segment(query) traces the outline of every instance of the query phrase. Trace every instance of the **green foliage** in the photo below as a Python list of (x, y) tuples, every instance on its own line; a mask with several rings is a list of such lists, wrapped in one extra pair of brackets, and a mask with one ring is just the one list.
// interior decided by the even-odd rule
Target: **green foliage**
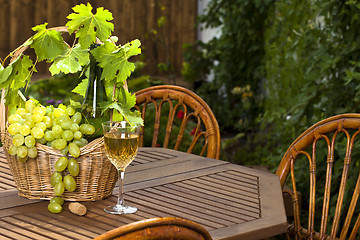
[(38, 100), (43, 106), (50, 104), (56, 106), (58, 102), (66, 105), (70, 105), (70, 101), (73, 100), (77, 102), (81, 102), (83, 98), (79, 95), (71, 92), (71, 91), (80, 81), (81, 83), (81, 78), (78, 73), (74, 74), (65, 74), (61, 73), (57, 75), (48, 79), (44, 79), (31, 82), (27, 88), (26, 95), (30, 98)]
[[(124, 89), (125, 82), (135, 69), (135, 64), (128, 61), (130, 57), (141, 54), (140, 43), (137, 39), (129, 43), (122, 45), (116, 45), (116, 37), (109, 37), (115, 26), (110, 22), (113, 18), (111, 13), (101, 7), (97, 9), (96, 14), (92, 13), (92, 7), (89, 3), (86, 5), (82, 4), (78, 5), (73, 8), (74, 12), (68, 16), (69, 21), (66, 25), (70, 34), (75, 33), (76, 37), (73, 46), (69, 46), (63, 39), (60, 32), (53, 29), (46, 29), (47, 23), (36, 26), (31, 29), (38, 32), (18, 48), (20, 49), (27, 45), (34, 49), (37, 57), (35, 64), (23, 53), (6, 67), (5, 66), (6, 60), (14, 55), (17, 50), (9, 54), (5, 59), (1, 61), (0, 76), (0, 81), (1, 87), (6, 89), (6, 103), (8, 104), (10, 113), (14, 112), (15, 108), (23, 103), (21, 99), (17, 94), (19, 89), (27, 86), (35, 69), (36, 62), (45, 60), (52, 64), (49, 69), (52, 75), (85, 72), (90, 62), (89, 57), (90, 52), (94, 54), (95, 59), (103, 69), (101, 80), (116, 86), (116, 91), (110, 91), (110, 95), (106, 98), (114, 100), (103, 107), (107, 110), (112, 109), (120, 110), (123, 117), (130, 121), (130, 124), (138, 124), (142, 125), (142, 120), (138, 112), (133, 112), (129, 110), (135, 103), (135, 96)], [(75, 92), (83, 96), (84, 81), (80, 82), (80, 86), (75, 88)], [(99, 47), (93, 50), (89, 49), (90, 45), (99, 40), (103, 42)], [(128, 92), (120, 96), (118, 93), (124, 93), (124, 91)], [(129, 104), (134, 104), (130, 107), (129, 108)]]
[[(360, 26), (359, 12), (360, 6), (353, 1), (322, 0), (314, 1), (307, 0), (297, 1), (287, 1), (279, 0), (274, 4), (269, 17), (269, 27), (267, 28), (265, 42), (266, 54), (265, 58), (266, 76), (265, 88), (266, 92), (266, 99), (264, 109), (264, 113), (261, 118), (262, 125), (268, 136), (266, 145), (263, 151), (267, 153), (267, 161), (276, 167), (287, 147), (300, 133), (315, 123), (327, 117), (338, 114), (350, 112), (359, 112), (359, 91), (360, 79), (358, 75), (360, 55), (360, 38), (357, 32)], [(343, 154), (339, 153), (336, 157), (339, 159), (334, 168), (335, 176), (341, 174)], [(299, 170), (300, 176), (299, 182), (305, 182), (307, 168), (302, 165)], [(358, 166), (349, 170), (349, 175), (355, 175), (359, 173)], [(317, 168), (319, 176), (325, 175), (325, 169)], [(325, 166), (325, 159), (316, 159), (319, 164)], [(305, 193), (307, 186), (300, 186), (299, 190)]]
[(123, 83), (130, 75), (135, 69), (134, 63), (128, 62), (128, 59), (133, 56), (141, 53), (140, 44), (140, 40), (135, 40), (122, 46), (117, 48), (115, 45), (108, 41), (107, 41), (102, 45), (92, 51), (96, 59), (100, 62), (100, 66), (104, 69), (101, 77), (107, 81), (111, 81), (114, 83)]
[(107, 40), (114, 29), (114, 25), (108, 21), (113, 20), (112, 14), (108, 10), (104, 10), (102, 7), (98, 8), (96, 14), (92, 14), (92, 7), (89, 2), (87, 5), (81, 4), (73, 7), (74, 12), (67, 17), (70, 21), (66, 25), (68, 28), (70, 34), (76, 32), (76, 37), (78, 37), (81, 45), (83, 49), (89, 48), (91, 44), (95, 42), (97, 37), (101, 41)]
[[(272, 135), (273, 143), (269, 147), (287, 144), (309, 126), (318, 121), (327, 117), (341, 113), (359, 111), (359, 79), (356, 72), (358, 67), (355, 63), (360, 61), (360, 39), (356, 31), (360, 26), (360, 22), (358, 18), (359, 8), (355, 4), (335, 1), (296, 1), (292, 4), (285, 1), (277, 1), (271, 16), (272, 23), (267, 30), (266, 41), (266, 95), (265, 109), (262, 121), (263, 125)], [(278, 126), (282, 127), (283, 131), (279, 131)]]
[[(214, 76), (211, 82), (204, 81), (197, 92), (211, 107), (223, 131), (231, 131), (236, 128), (242, 131), (250, 131), (257, 126), (255, 119), (262, 110), (262, 93), (259, 86), (264, 75), (263, 68), (263, 58), (265, 54), (264, 45), (264, 37), (266, 17), (268, 12), (267, 9), (272, 1), (236, 0), (232, 1), (222, 0), (211, 0), (204, 15), (201, 16), (200, 21), (205, 27), (218, 28), (221, 30), (221, 35), (212, 39), (207, 43), (197, 43), (195, 47), (188, 47), (192, 54), (187, 56), (186, 61), (196, 68), (191, 74), (191, 79), (202, 78), (212, 71)], [(248, 85), (252, 94), (245, 95), (235, 90), (247, 87)], [(198, 76), (192, 75), (198, 71)]]
[(62, 54), (59, 54), (59, 55), (55, 57), (53, 64), (50, 66), (49, 70), (52, 75), (55, 75), (60, 73), (61, 72), (66, 74), (71, 73), (75, 73), (81, 71), (83, 66), (89, 63), (89, 57), (88, 52), (81, 47), (79, 43), (73, 48), (65, 48)]
[[(222, 129), (223, 138), (230, 131), (235, 138), (222, 140), (233, 152), (229, 153), (229, 148), (224, 150), (231, 161), (243, 164), (255, 164), (268, 165), (274, 172), (290, 143), (311, 125), (327, 117), (342, 113), (360, 111), (360, 38), (358, 31), (360, 27), (360, 4), (356, 1), (322, 0), (241, 0), (235, 1), (211, 0), (207, 10), (199, 21), (207, 26), (221, 29), (221, 35), (212, 39), (207, 43), (199, 43), (190, 47), (185, 57), (184, 74), (193, 81), (200, 78), (203, 82), (197, 91), (212, 108)], [(308, 170), (302, 163), (296, 166), (300, 172), (299, 189), (306, 197), (308, 185), (304, 185)], [(334, 167), (336, 179), (342, 170), (341, 161), (344, 155), (340, 151), (343, 145), (337, 147), (337, 161)], [(356, 176), (358, 172), (359, 160), (354, 160), (353, 166), (348, 174)], [(212, 72), (214, 76), (213, 81), (208, 82), (204, 79)], [(317, 170), (319, 176), (323, 176), (325, 169), (320, 166)], [(319, 165), (326, 160), (318, 157)], [(317, 202), (323, 201), (319, 194)], [(349, 182), (349, 186), (354, 186), (355, 182)], [(320, 193), (324, 188), (318, 188)], [(345, 206), (350, 201), (346, 199)], [(306, 212), (307, 206), (303, 206)]]
[(44, 23), (44, 24), (33, 27), (32, 30), (38, 32), (32, 39), (31, 47), (34, 48), (38, 58), (38, 61), (48, 60), (52, 60), (60, 54), (61, 54), (64, 48), (64, 42), (61, 36), (61, 33), (55, 30), (50, 30), (46, 29), (47, 24), (49, 23)]

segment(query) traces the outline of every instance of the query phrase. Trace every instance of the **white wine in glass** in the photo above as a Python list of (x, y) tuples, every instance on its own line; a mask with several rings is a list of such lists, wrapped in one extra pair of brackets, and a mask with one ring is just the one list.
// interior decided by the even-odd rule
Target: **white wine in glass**
[(115, 206), (109, 206), (103, 209), (107, 212), (114, 214), (120, 214), (133, 213), (137, 211), (136, 207), (129, 206), (124, 203), (123, 191), (123, 187), (124, 175), (126, 167), (133, 161), (136, 155), (138, 150), (140, 127), (138, 126), (132, 126), (125, 122), (126, 121), (118, 122), (109, 121), (102, 124), (104, 136), (105, 150), (107, 157), (110, 161), (116, 168), (118, 172), (119, 176), (119, 193), (117, 203)]

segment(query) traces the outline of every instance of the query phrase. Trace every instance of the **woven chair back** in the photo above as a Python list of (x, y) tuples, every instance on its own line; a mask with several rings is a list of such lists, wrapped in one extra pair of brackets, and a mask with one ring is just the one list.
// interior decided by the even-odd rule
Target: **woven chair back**
[(146, 88), (135, 93), (136, 97), (136, 108), (141, 112), (145, 127), (142, 130), (140, 138), (140, 146), (146, 146), (170, 148), (196, 154), (213, 158), (219, 159), (220, 155), (220, 133), (217, 121), (212, 111), (205, 101), (193, 92), (185, 88), (178, 86), (163, 85)]
[[(281, 161), (276, 173), (280, 178), (284, 190), (285, 183), (293, 188), (289, 191), (283, 190), (292, 197), (294, 219), (289, 219), (288, 234), (298, 239), (359, 239), (360, 219), (359, 211), (360, 203), (359, 197), (360, 189), (360, 114), (350, 114), (333, 116), (317, 123), (300, 135), (290, 146)], [(300, 185), (306, 186), (300, 191)]]
[(141, 240), (183, 240), (187, 239), (198, 240), (213, 240), (209, 233), (205, 228), (198, 224), (192, 221), (181, 218), (169, 217), (164, 217), (162, 218), (156, 218), (148, 219), (132, 223), (116, 228), (101, 235), (93, 240), (110, 240), (114, 239), (121, 240), (134, 240), (132, 239)]

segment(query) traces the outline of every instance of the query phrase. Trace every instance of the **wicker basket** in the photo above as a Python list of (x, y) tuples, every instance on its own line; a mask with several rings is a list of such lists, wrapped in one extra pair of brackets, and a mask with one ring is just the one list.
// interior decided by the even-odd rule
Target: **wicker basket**
[[(19, 195), (31, 199), (49, 199), (54, 196), (54, 190), (50, 182), (50, 177), (54, 170), (55, 162), (62, 156), (61, 152), (45, 145), (40, 144), (36, 144), (38, 155), (34, 160), (30, 158), (25, 162), (19, 162), (16, 157), (9, 154), (8, 150), (12, 143), (12, 138), (6, 129), (7, 110), (5, 106), (4, 91), (3, 88), (0, 105), (0, 127), (1, 139), (9, 167), (12, 173)], [(75, 179), (77, 186), (74, 192), (65, 191), (62, 196), (63, 199), (69, 201), (93, 201), (102, 199), (111, 195), (117, 181), (118, 175), (116, 169), (106, 157), (105, 152), (103, 138), (98, 138), (88, 144), (80, 149), (81, 154), (77, 159), (80, 169), (79, 175)], [(20, 55), (28, 47), (26, 46), (18, 50), (13, 58), (15, 58)], [(61, 32), (67, 32), (66, 27), (59, 27), (55, 29)]]

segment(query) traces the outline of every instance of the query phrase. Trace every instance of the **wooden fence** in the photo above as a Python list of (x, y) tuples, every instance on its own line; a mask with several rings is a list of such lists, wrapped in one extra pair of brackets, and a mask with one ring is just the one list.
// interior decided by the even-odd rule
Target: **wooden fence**
[[(94, 9), (101, 6), (113, 13), (115, 29), (113, 34), (119, 37), (119, 43), (125, 43), (137, 38), (142, 42), (143, 53), (141, 58), (146, 64), (145, 72), (149, 74), (156, 75), (160, 74), (157, 68), (157, 63), (164, 63), (169, 59), (174, 67), (175, 73), (179, 74), (181, 69), (183, 58), (183, 44), (195, 42), (197, 30), (195, 26), (197, 10), (197, 0), (91, 0), (87, 1), (73, 0), (0, 0), (0, 58), (3, 58), (27, 39), (35, 33), (30, 29), (36, 25), (48, 22), (48, 27), (61, 26), (67, 22), (66, 16), (73, 11), (71, 8), (77, 4), (90, 2)], [(163, 16), (166, 20), (165, 26), (157, 28), (157, 20)], [(153, 35), (154, 30), (158, 33)], [(40, 70), (45, 72), (45, 68)]]

